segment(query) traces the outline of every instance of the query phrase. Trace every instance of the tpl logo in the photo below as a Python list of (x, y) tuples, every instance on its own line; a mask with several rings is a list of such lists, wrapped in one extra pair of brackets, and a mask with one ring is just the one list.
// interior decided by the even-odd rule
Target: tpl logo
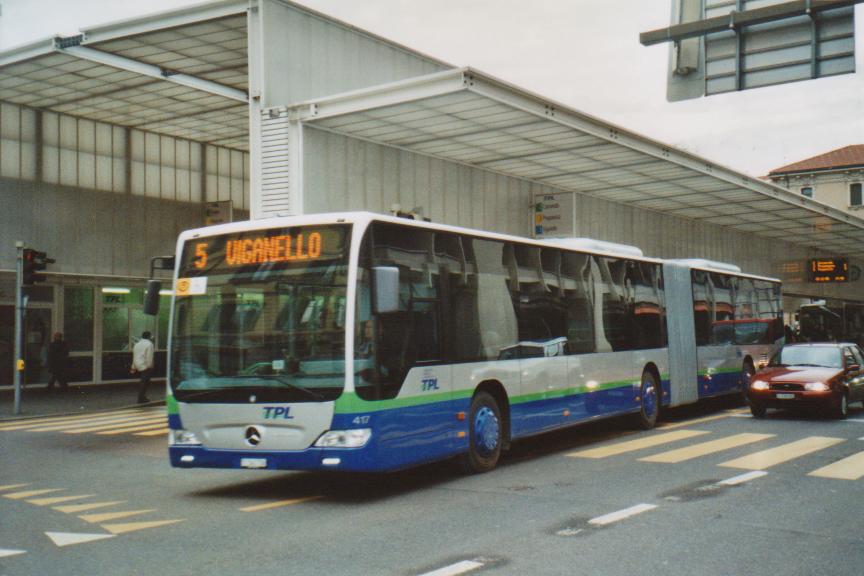
[(293, 417), (290, 413), (290, 407), (274, 406), (263, 406), (264, 414), (264, 419), (293, 419)]

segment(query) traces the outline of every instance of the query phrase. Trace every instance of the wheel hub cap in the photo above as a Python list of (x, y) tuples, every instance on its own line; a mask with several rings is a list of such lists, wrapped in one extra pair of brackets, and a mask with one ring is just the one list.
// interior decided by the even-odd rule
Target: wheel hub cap
[(482, 455), (487, 456), (493, 453), (497, 447), (499, 434), (499, 425), (498, 420), (494, 412), (489, 408), (484, 406), (476, 413), (474, 421), (474, 431), (475, 447)]

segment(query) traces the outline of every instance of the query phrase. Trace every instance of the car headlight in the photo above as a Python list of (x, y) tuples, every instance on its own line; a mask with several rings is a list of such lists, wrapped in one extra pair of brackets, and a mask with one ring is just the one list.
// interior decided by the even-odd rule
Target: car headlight
[(193, 432), (183, 429), (169, 430), (169, 443), (172, 445), (200, 445), (201, 443)]
[(756, 390), (769, 390), (769, 384), (765, 381), (756, 379), (751, 382), (751, 389)]
[(826, 384), (822, 382), (809, 382), (804, 384), (804, 389), (808, 391), (827, 391), (831, 388)]
[(325, 432), (315, 443), (315, 447), (338, 448), (359, 448), (364, 446), (368, 441), (371, 436), (371, 429), (355, 429), (353, 430), (337, 430)]

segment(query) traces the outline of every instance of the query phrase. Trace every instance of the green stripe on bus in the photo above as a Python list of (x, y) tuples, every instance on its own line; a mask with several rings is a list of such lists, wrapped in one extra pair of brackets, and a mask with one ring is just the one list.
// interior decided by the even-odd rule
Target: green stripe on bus
[(179, 414), (179, 408), (178, 403), (172, 394), (167, 394), (165, 398), (166, 400), (166, 407), (168, 415), (174, 415)]
[(599, 384), (595, 387), (581, 386), (573, 387), (559, 390), (555, 390), (518, 396), (511, 398), (511, 404), (518, 404), (547, 399), (564, 397), (611, 389), (632, 387), (635, 383), (629, 380), (627, 381), (616, 381)]

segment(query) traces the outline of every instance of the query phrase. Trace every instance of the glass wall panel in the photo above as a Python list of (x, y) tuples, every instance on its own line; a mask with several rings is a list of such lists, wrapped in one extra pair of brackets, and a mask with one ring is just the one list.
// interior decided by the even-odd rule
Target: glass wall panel
[(94, 307), (93, 288), (84, 286), (69, 286), (64, 288), (63, 321), (64, 339), (67, 343), (71, 352), (93, 350)]

